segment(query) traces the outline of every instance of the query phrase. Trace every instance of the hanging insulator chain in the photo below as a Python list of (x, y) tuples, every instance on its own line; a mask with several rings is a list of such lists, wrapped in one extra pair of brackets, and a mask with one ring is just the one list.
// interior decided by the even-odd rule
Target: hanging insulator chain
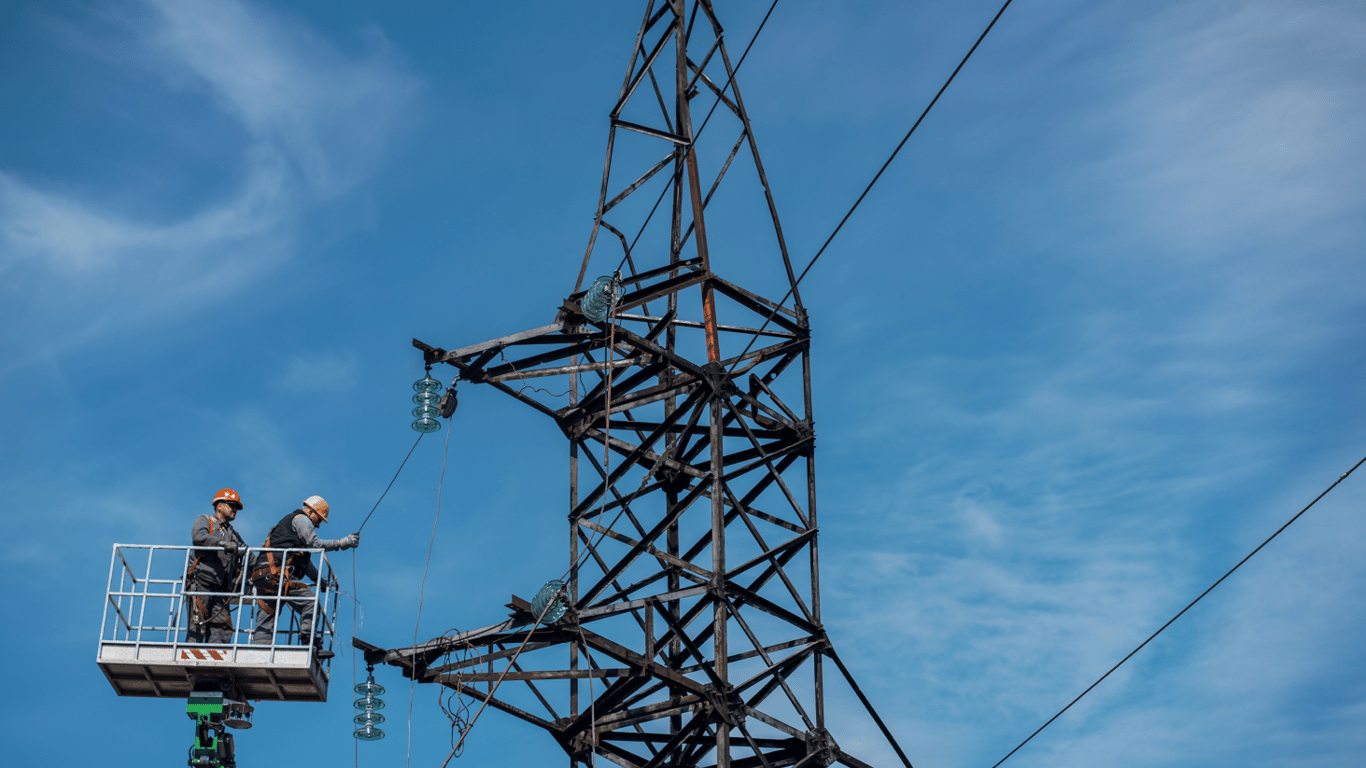
[(384, 722), (385, 717), (377, 711), (383, 709), (385, 704), (379, 696), (385, 693), (385, 688), (374, 681), (374, 664), (367, 664), (367, 681), (354, 686), (355, 693), (363, 695), (354, 702), (355, 708), (361, 712), (352, 719), (357, 726), (354, 732), (355, 739), (370, 741), (382, 739), (386, 734), (376, 726)]
[(417, 381), (412, 386), (416, 393), (411, 400), (419, 406), (412, 410), (412, 415), (417, 418), (412, 422), (412, 428), (416, 431), (426, 433), (438, 431), (442, 426), (436, 417), (442, 412), (437, 404), (442, 403), (442, 395), (443, 385), (431, 376), (431, 365), (427, 364), (425, 377)]

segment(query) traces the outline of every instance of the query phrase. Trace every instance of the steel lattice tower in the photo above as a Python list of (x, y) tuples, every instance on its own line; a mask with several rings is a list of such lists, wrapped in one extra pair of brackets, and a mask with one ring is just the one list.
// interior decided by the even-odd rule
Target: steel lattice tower
[[(441, 684), (544, 729), (566, 750), (573, 766), (598, 755), (630, 768), (709, 765), (749, 768), (867, 764), (841, 750), (826, 729), (825, 682), (832, 669), (842, 675), (907, 767), (909, 763), (836, 654), (821, 623), (809, 328), (774, 203), (720, 23), (709, 0), (649, 0), (618, 100), (611, 112), (607, 154), (596, 217), (575, 290), (546, 326), (449, 351), (414, 340), (428, 362), (452, 364), (468, 382), (489, 384), (555, 420), (569, 440), (569, 564), (567, 614), (553, 623), (537, 625), (528, 601), (514, 597), (507, 621), (408, 648), (386, 650), (358, 641), (369, 661), (397, 665), (421, 682)], [(623, 278), (615, 317), (592, 323), (580, 304), (589, 263), (609, 275), (620, 261)], [(791, 309), (725, 279), (712, 259), (709, 220), (718, 260), (793, 298)], [(614, 170), (635, 165), (625, 186), (615, 183)], [(693, 100), (714, 110), (697, 121)], [(568, 406), (546, 392), (569, 390)]]

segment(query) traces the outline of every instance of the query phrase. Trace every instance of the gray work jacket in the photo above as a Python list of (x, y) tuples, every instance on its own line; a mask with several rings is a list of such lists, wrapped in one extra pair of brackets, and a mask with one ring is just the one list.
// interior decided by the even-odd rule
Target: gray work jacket
[(235, 588), (234, 577), (238, 574), (242, 555), (246, 549), (245, 542), (230, 524), (222, 521), (212, 514), (202, 514), (196, 518), (192, 527), (192, 542), (197, 547), (221, 547), (229, 541), (236, 541), (240, 554), (234, 554), (220, 549), (216, 551), (200, 550), (192, 551), (187, 577), (197, 575), (223, 587), (223, 591), (229, 591)]

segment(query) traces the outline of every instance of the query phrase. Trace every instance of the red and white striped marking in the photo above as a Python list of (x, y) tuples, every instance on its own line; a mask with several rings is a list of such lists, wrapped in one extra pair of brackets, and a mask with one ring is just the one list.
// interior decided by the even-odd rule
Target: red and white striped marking
[(215, 650), (181, 649), (180, 659), (189, 661), (198, 660), (208, 660), (223, 661), (227, 658), (225, 653), (221, 651)]

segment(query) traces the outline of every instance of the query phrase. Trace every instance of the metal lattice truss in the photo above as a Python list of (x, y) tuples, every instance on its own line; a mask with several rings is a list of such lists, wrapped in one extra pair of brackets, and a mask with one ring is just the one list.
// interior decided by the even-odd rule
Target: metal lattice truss
[[(602, 190), (579, 288), (602, 230), (610, 232), (622, 247), (597, 256), (608, 274), (621, 261), (623, 293), (608, 321), (591, 323), (584, 315), (577, 287), (549, 325), (450, 351), (418, 342), (428, 362), (454, 365), (463, 380), (491, 385), (554, 419), (570, 442), (570, 572), (566, 588), (568, 612), (552, 624), (538, 624), (527, 601), (513, 596), (510, 617), (499, 624), (387, 652), (360, 642), (369, 660), (390, 662), (422, 682), (441, 684), (544, 729), (558, 740), (576, 765), (595, 753), (628, 768), (711, 764), (747, 768), (867, 764), (840, 750), (825, 727), (824, 675), (831, 660), (897, 752), (901, 752), (831, 647), (821, 622), (808, 326), (721, 25), (708, 1), (649, 1), (619, 100), (613, 110)], [(775, 234), (765, 247), (784, 264), (775, 286), (795, 297), (793, 310), (729, 281), (711, 269), (707, 221), (724, 221), (712, 232), (754, 230), (755, 213)], [(742, 182), (728, 199), (721, 181), (743, 155), (752, 159), (748, 208)], [(691, 100), (701, 94), (720, 105), (703, 141), (693, 125)], [(644, 168), (613, 194), (613, 159)], [(748, 239), (734, 261), (749, 266), (761, 257)], [(669, 196), (668, 216), (654, 217)]]

